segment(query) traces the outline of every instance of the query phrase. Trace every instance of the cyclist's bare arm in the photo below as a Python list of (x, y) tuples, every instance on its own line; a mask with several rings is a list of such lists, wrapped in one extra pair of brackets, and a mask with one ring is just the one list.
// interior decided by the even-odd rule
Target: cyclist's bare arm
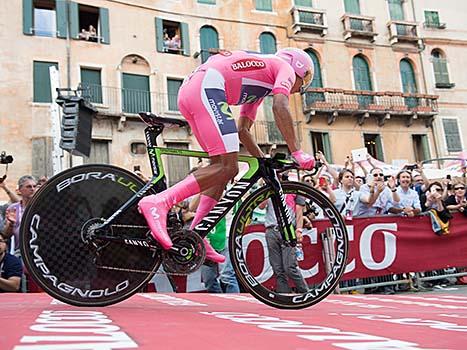
[(254, 122), (246, 117), (240, 117), (238, 121), (238, 131), (240, 142), (245, 146), (247, 150), (252, 156), (257, 157), (264, 157), (264, 154), (259, 147), (253, 138), (252, 134), (251, 134), (250, 130)]
[(289, 105), (289, 101), (288, 97), (280, 93), (273, 96), (273, 110), (274, 116), (277, 126), (288, 146), (290, 153), (292, 153), (299, 150), (298, 140), (295, 134), (292, 117), (290, 112)]

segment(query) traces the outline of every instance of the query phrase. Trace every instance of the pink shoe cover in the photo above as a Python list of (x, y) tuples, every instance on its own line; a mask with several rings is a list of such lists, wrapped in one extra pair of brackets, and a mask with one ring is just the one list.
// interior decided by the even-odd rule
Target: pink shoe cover
[(217, 263), (221, 263), (225, 262), (225, 256), (222, 255), (216, 252), (212, 247), (207, 239), (203, 239), (206, 250), (206, 259)]
[(171, 248), (173, 244), (167, 232), (166, 226), (167, 214), (170, 208), (168, 208), (164, 200), (160, 201), (157, 201), (158, 197), (155, 195), (152, 195), (145, 197), (139, 202), (138, 207), (139, 212), (144, 216), (150, 228), (152, 236), (156, 241), (160, 243), (163, 248), (167, 250)]

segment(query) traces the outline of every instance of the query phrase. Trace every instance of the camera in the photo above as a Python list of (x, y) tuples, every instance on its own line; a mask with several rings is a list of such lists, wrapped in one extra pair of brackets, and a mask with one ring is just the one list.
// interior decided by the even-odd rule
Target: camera
[(0, 153), (0, 164), (9, 164), (13, 162), (13, 157), (10, 155), (6, 155), (6, 152), (4, 151)]
[(416, 169), (417, 169), (417, 165), (416, 164), (412, 164), (410, 165), (406, 165), (405, 168), (407, 170), (412, 171)]

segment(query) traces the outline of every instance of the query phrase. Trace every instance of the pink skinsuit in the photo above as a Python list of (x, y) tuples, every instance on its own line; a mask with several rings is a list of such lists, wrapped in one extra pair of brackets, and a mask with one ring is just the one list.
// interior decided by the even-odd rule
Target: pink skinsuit
[(288, 96), (295, 82), (295, 73), (292, 67), (284, 61), (274, 55), (266, 54), (251, 53), (244, 51), (226, 51), (211, 57), (186, 78), (178, 93), (178, 103), (180, 111), (189, 123), (191, 128), (202, 148), (211, 156), (239, 151), (239, 140), (236, 125), (229, 105), (241, 105), (240, 117), (246, 117), (254, 121), (258, 107), (265, 96), (281, 93)]

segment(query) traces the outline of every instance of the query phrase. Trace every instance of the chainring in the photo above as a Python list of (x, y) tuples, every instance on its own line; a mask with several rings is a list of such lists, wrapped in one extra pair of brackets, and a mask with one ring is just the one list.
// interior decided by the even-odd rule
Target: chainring
[(162, 264), (166, 273), (173, 274), (189, 274), (198, 270), (205, 260), (206, 252), (203, 240), (198, 234), (193, 231), (182, 229), (171, 234), (171, 239), (173, 243), (173, 247), (169, 250), (163, 252), (163, 260)]

